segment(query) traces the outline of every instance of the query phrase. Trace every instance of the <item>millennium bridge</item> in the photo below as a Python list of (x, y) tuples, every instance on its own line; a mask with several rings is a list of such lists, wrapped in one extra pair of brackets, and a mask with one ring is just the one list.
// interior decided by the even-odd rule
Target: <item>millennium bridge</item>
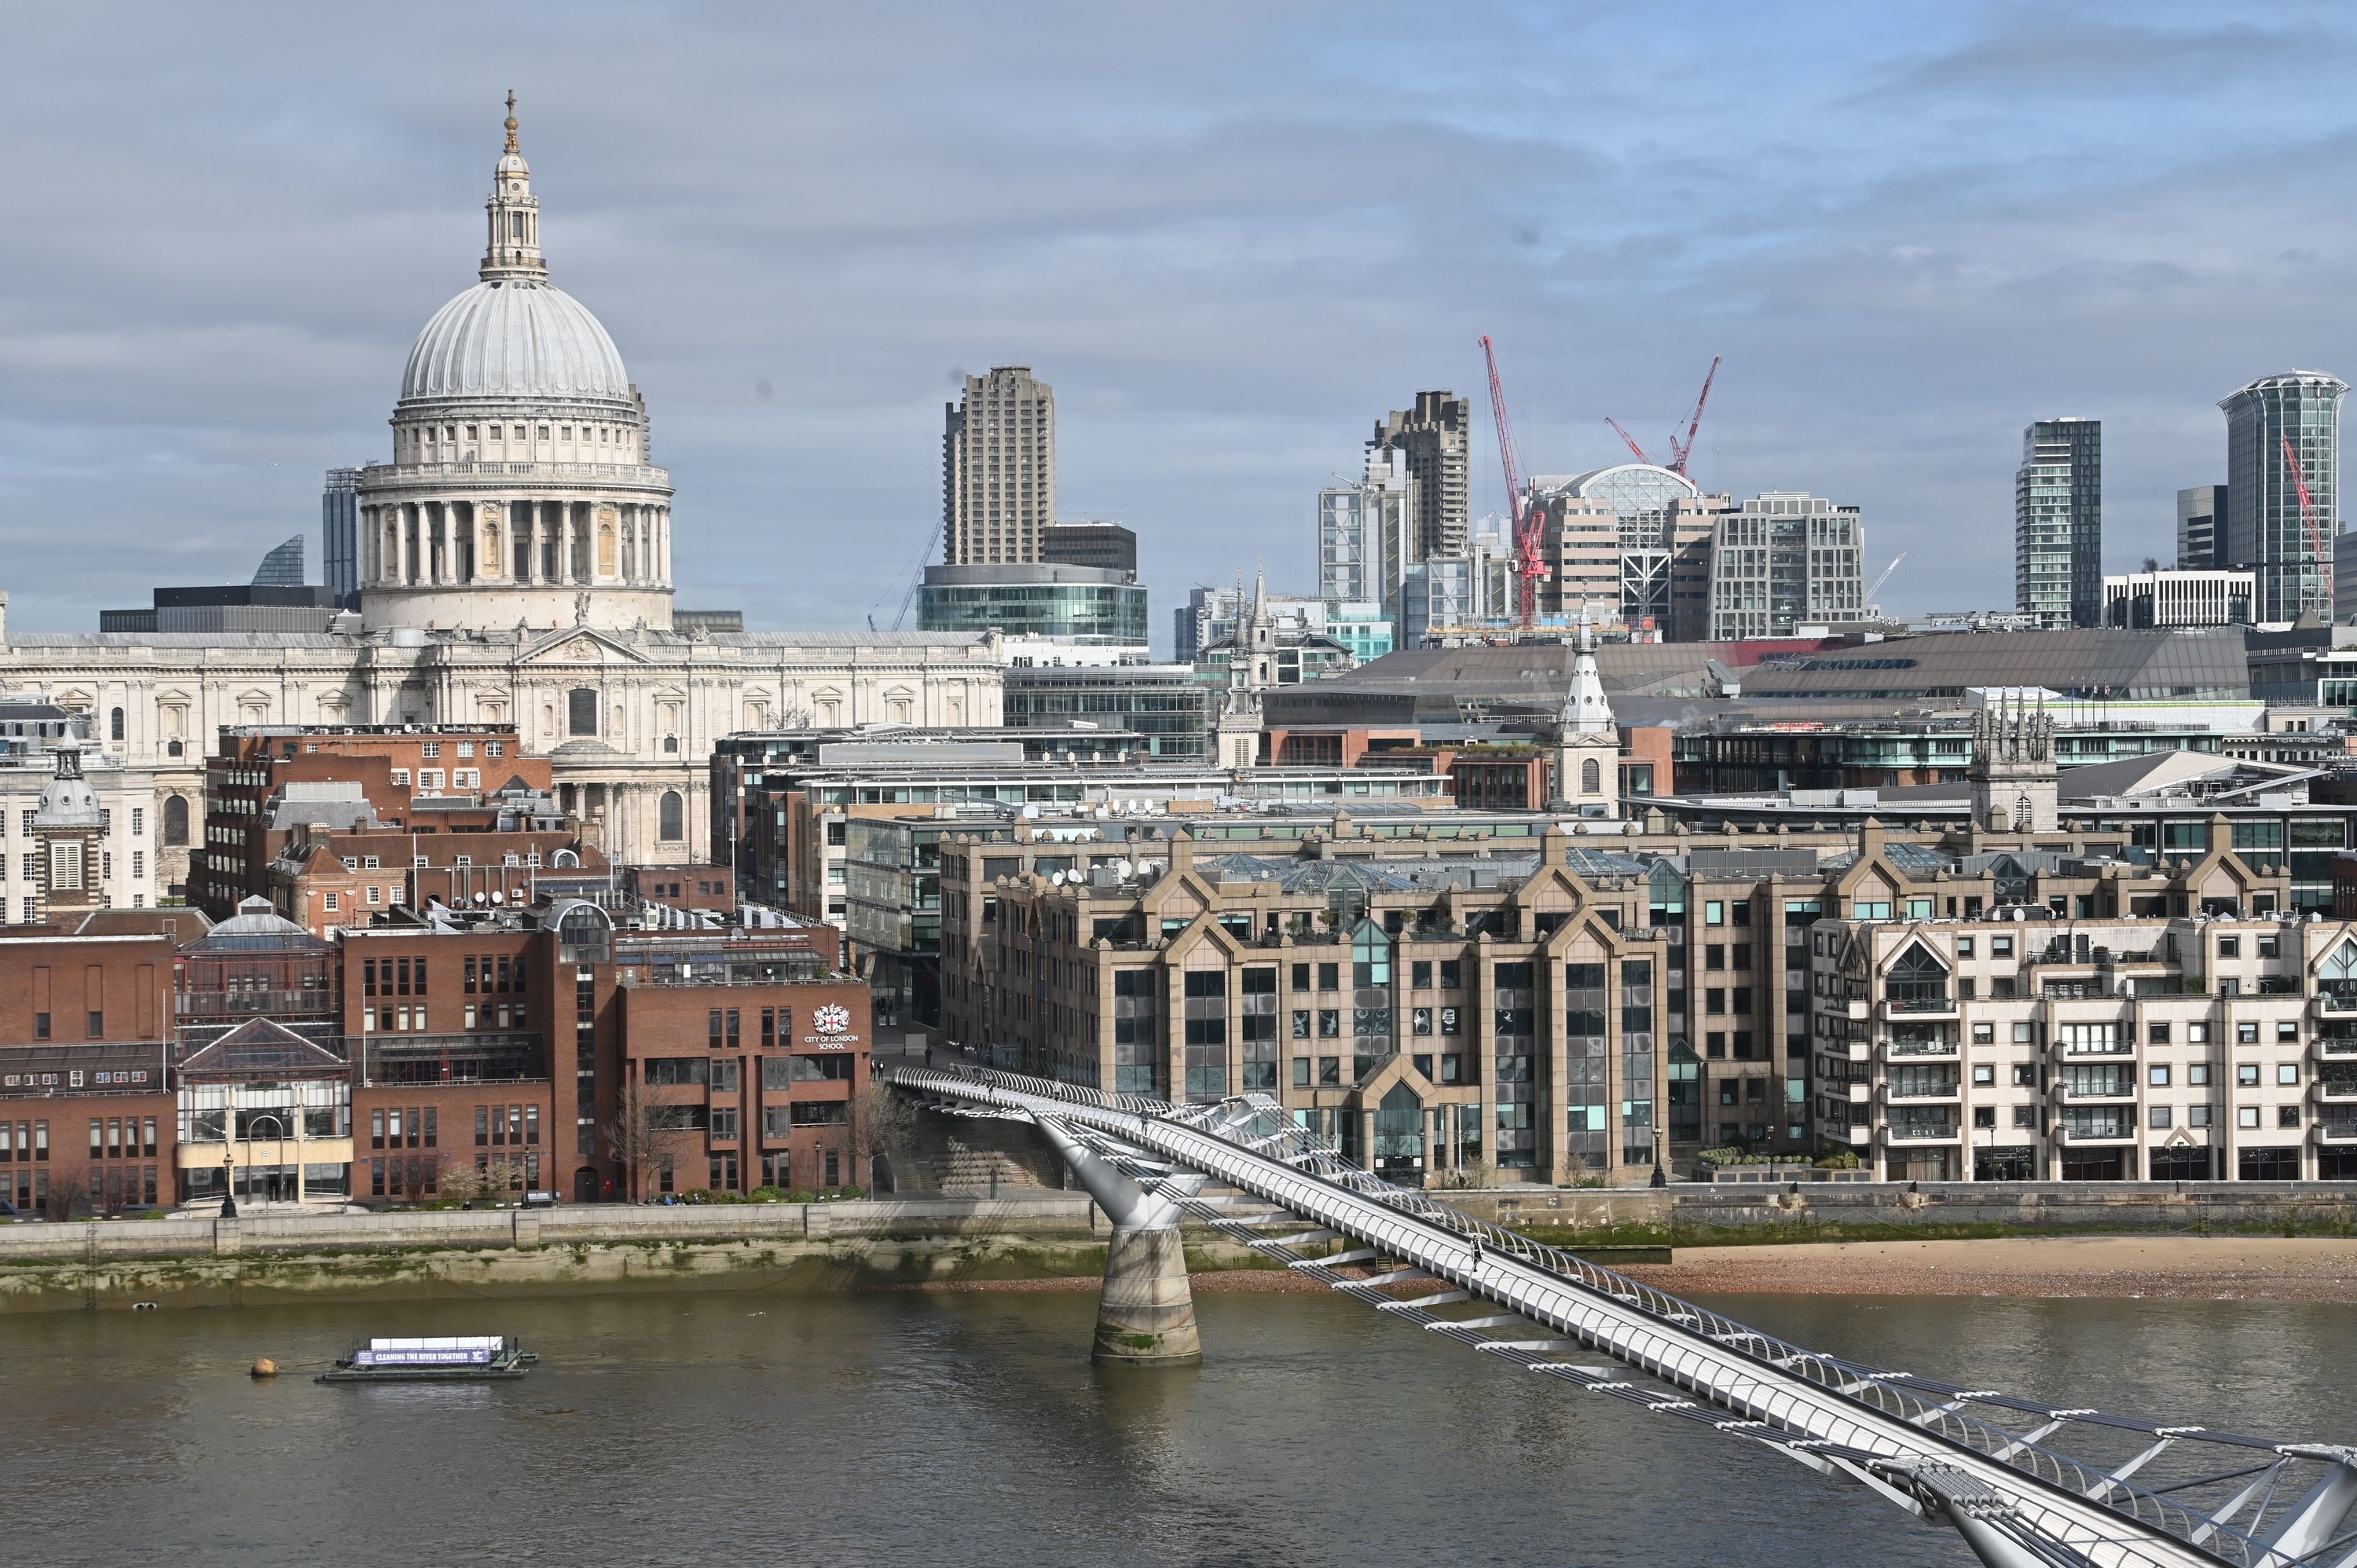
[(1200, 1353), (1178, 1227), (1185, 1217), (1402, 1320), (1541, 1376), (1767, 1448), (1959, 1533), (1983, 1563), (2003, 1568), (2229, 1564), (2241, 1568), (2357, 1568), (2357, 1533), (2347, 1527), (2357, 1495), (2357, 1448), (2278, 1440), (2075, 1407), (1873, 1367), (1789, 1343), (1360, 1170), (1261, 1094), (1184, 1106), (995, 1072), (900, 1068), (888, 1079), (937, 1110), (1031, 1122), (1053, 1143), (1114, 1226), (1095, 1344), (1100, 1359), (1179, 1360)]

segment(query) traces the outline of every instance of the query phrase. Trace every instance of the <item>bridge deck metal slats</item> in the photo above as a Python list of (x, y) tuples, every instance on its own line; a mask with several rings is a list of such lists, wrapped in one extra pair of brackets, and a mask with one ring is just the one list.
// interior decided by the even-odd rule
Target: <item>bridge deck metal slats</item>
[(1455, 1304), (1475, 1299), (1470, 1292), (1457, 1289), (1443, 1292), (1405, 1302), (1397, 1301), (1387, 1302), (1379, 1310), (1398, 1314), (1424, 1312), (1434, 1306)]
[[(2072, 1490), (2101, 1478), (2101, 1470), (1967, 1417), (1937, 1413), (1920, 1429), (1905, 1423), (1932, 1407), (1921, 1393), (1870, 1381), (1848, 1397), (1834, 1391), (1857, 1372), (1563, 1253), (1458, 1216), (1436, 1220), (1430, 1200), (1395, 1191), (1362, 1173), (1337, 1170), (1327, 1155), (1287, 1164), (1242, 1150), (1235, 1137), (1283, 1113), (1273, 1101), (1251, 1098), (1179, 1111), (1125, 1101), (1117, 1113), (1093, 1094), (1058, 1093), (1050, 1113), (1061, 1120), (1072, 1106), (1110, 1133), (1153, 1148), (1176, 1163), (1331, 1224), (1376, 1251), (1419, 1262), (1605, 1353), (1739, 1414), (1758, 1414), (1789, 1425), (1816, 1452), (1855, 1448), (1873, 1466), (1944, 1464), (1983, 1485), (2000, 1476), (2026, 1529), (2043, 1543), (2071, 1550), (2104, 1548), (2104, 1562), (2169, 1563), (2218, 1561), (2218, 1555), (2184, 1543), (2201, 1516), (2124, 1483), (2105, 1506), (2087, 1503)], [(1019, 1105), (1020, 1082), (994, 1093), (946, 1074), (901, 1069), (895, 1081)], [(2227, 1559), (2254, 1563), (2263, 1551), (2239, 1530), (2220, 1530), (2215, 1540)], [(2347, 1465), (2342, 1450), (2319, 1448), (2303, 1456)], [(1474, 1263), (1463, 1238), (1480, 1237), (1486, 1255)], [(1910, 1509), (1917, 1505), (1878, 1480), (1874, 1485)], [(1989, 1456), (1998, 1448), (2017, 1456), (2008, 1463)]]
[(1355, 1249), (1318, 1260), (1307, 1260), (1291, 1266), (1298, 1268), (1307, 1268), (1314, 1266), (1332, 1267), (1372, 1261), (1380, 1255), (1377, 1249)]

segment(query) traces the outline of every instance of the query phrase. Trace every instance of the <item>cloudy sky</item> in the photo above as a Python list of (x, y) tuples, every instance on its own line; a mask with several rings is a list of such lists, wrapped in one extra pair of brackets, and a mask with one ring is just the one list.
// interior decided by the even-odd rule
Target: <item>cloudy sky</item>
[[(1023, 361), (1057, 388), (1061, 514), (1118, 518), (1138, 529), (1160, 637), (1186, 586), (1267, 564), (1274, 586), (1312, 587), (1314, 492), (1357, 456), (1372, 421), (1427, 386), (1480, 392), (1479, 334), (1497, 338), (1526, 467), (1561, 473), (1617, 459), (1607, 413), (1654, 443), (1683, 415), (1713, 354), (1726, 357), (1694, 467), (1710, 489), (1806, 489), (1864, 508), (1875, 565), (1909, 552), (1882, 598), (1896, 611), (2010, 604), (2011, 477), (2027, 420), (2071, 413), (2105, 421), (2107, 565), (2169, 553), (2175, 489), (2224, 478), (2220, 396), (2259, 373), (2357, 366), (2348, 295), (2356, 13), (2338, 5), (1400, 4), (598, 5), (12, 7), (0, 85), (0, 579), (18, 627), (85, 630), (159, 583), (242, 581), (269, 545), (316, 527), (321, 469), (390, 456), (386, 417), (415, 330), (473, 276), (504, 91), (516, 89), (555, 281), (600, 314), (648, 400), (677, 493), (679, 603), (744, 607), (756, 628), (891, 625), (913, 571), (938, 544), (940, 413), (961, 371)], [(1476, 507), (1501, 502), (1494, 446), (1482, 441)]]

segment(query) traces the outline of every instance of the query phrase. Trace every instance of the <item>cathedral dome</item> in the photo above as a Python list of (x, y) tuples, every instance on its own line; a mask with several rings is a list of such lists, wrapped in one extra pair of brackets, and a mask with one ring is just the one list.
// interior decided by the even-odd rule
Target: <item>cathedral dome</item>
[(622, 359), (602, 325), (582, 303), (545, 282), (510, 278), (481, 282), (448, 301), (426, 324), (409, 357), (401, 392), (402, 401), (476, 398), (517, 399), (598, 399), (628, 403), (632, 400)]

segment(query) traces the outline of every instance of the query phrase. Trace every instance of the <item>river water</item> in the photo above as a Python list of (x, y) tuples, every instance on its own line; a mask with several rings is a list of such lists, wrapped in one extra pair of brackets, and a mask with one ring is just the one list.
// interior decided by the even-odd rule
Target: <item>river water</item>
[[(43, 1564), (1410, 1564), (1967, 1563), (1956, 1540), (1768, 1453), (1510, 1369), (1348, 1301), (1289, 1294), (1199, 1296), (1205, 1360), (1200, 1369), (1106, 1372), (1086, 1361), (1094, 1295), (1081, 1292), (820, 1295), (744, 1291), (0, 1317), (0, 1559)], [(1756, 1326), (1900, 1369), (2055, 1399), (2303, 1438), (2357, 1439), (2357, 1345), (2349, 1307), (2276, 1304), (1785, 1297), (1714, 1299)], [(517, 1383), (379, 1388), (314, 1385), (307, 1374), (368, 1334), (515, 1333), (545, 1359)], [(260, 1355), (301, 1374), (252, 1381), (244, 1369)]]

